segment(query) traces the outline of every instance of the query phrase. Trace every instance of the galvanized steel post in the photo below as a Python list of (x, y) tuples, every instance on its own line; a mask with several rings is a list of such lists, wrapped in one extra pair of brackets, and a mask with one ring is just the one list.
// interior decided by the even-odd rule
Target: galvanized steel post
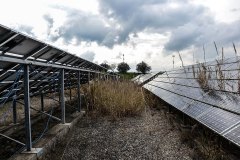
[(90, 76), (90, 72), (88, 72), (88, 84), (90, 84), (91, 77)]
[(25, 64), (27, 65), (24, 65), (24, 103), (25, 119), (25, 123), (26, 139), (26, 145), (27, 151), (31, 151), (32, 147), (31, 129), (31, 125), (30, 110), (30, 98), (29, 91), (30, 93), (29, 86), (29, 65)]
[(12, 103), (13, 107), (13, 123), (16, 124), (17, 122), (17, 112), (16, 107), (17, 101), (16, 100), (16, 96), (17, 95), (13, 96), (13, 105)]
[(77, 90), (78, 94), (78, 112), (82, 111), (81, 110), (81, 96), (80, 92), (81, 82), (81, 74), (79, 70), (77, 73), (78, 78), (77, 76), (78, 80), (77, 85), (78, 83), (77, 87), (78, 86)]
[(61, 69), (60, 74), (60, 79), (59, 77), (60, 81), (60, 85), (61, 87), (60, 92), (61, 102), (60, 100), (61, 104), (61, 112), (62, 116), (61, 114), (62, 119), (61, 117), (62, 123), (63, 124), (65, 124), (65, 104), (64, 89), (64, 69)]
[(44, 95), (42, 91), (41, 92), (41, 111), (44, 111)]
[[(72, 100), (72, 96), (71, 87), (71, 77), (69, 77), (69, 88), (70, 96), (70, 100)], [(70, 72), (69, 74), (71, 75)]]

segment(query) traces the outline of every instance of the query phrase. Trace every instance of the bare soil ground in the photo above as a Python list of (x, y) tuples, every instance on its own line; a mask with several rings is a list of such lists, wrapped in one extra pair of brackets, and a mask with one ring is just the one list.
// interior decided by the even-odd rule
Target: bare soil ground
[(145, 112), (143, 116), (123, 118), (119, 120), (113, 121), (105, 117), (94, 118), (86, 116), (79, 121), (76, 127), (63, 141), (56, 145), (55, 149), (50, 154), (46, 156), (46, 159), (57, 160), (61, 159), (65, 160), (80, 159), (86, 160), (103, 159), (153, 159), (173, 159), (171, 160), (180, 159), (192, 159), (193, 155), (195, 155), (194, 150), (185, 144), (182, 143), (180, 137), (180, 131), (172, 127), (163, 112), (158, 111), (154, 109), (152, 109)]

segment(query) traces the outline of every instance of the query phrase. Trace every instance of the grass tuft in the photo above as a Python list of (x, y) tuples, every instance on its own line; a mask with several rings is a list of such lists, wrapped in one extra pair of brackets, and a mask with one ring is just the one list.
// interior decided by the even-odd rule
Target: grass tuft
[(84, 86), (83, 89), (87, 106), (87, 111), (93, 113), (104, 115), (108, 115), (114, 119), (120, 118), (126, 116), (140, 115), (144, 110), (145, 108), (145, 103), (143, 95), (143, 92), (141, 88), (135, 84), (129, 81), (121, 81), (123, 82), (115, 81), (108, 81), (94, 82), (92, 81), (88, 86)]
[(209, 84), (209, 77), (211, 76), (207, 75), (207, 69), (203, 63), (202, 66), (203, 67), (199, 67), (199, 71), (197, 76), (197, 80), (201, 88), (206, 92), (208, 92), (211, 88)]

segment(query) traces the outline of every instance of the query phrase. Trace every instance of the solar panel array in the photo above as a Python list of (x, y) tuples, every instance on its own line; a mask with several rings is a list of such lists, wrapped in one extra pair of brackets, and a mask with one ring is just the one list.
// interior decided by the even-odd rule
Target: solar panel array
[(177, 69), (165, 72), (164, 74), (158, 76), (150, 82), (146, 83), (143, 87), (150, 91), (174, 107), (191, 117), (195, 119), (219, 134), (236, 144), (240, 146), (240, 105), (239, 107), (240, 97), (239, 95), (240, 91), (240, 67), (238, 57), (234, 57), (223, 60), (219, 60), (212, 62), (187, 66)]
[(30, 95), (36, 95), (43, 91), (45, 93), (52, 92), (60, 87), (58, 82), (59, 78), (60, 70), (65, 68), (65, 88), (73, 88), (77, 86), (77, 72), (80, 71), (81, 73), (81, 83), (86, 83), (90, 79), (90, 80), (97, 76), (96, 73), (101, 73), (102, 71), (106, 71), (106, 69), (98, 65), (83, 59), (75, 55), (69, 53), (53, 46), (40, 41), (18, 32), (4, 26), (0, 26), (0, 104), (12, 98), (12, 96), (23, 97), (23, 65), (28, 63), (29, 67), (30, 89)]
[[(0, 107), (5, 107), (6, 111), (2, 113), (0, 118), (6, 119), (4, 118), (9, 115), (10, 111), (12, 112), (13, 124), (17, 124), (17, 113), (16, 103), (21, 104), (24, 108), (24, 114), (25, 136), (26, 144), (21, 143), (29, 152), (32, 148), (31, 123), (31, 115), (30, 108), (49, 117), (48, 119), (52, 118), (59, 121), (64, 124), (65, 122), (65, 95), (64, 90), (68, 89), (70, 92), (70, 100), (71, 98), (71, 89), (76, 88), (76, 93), (77, 106), (76, 111), (81, 112), (81, 102), (80, 85), (88, 82), (93, 79), (104, 80), (112, 78), (116, 79), (120, 77), (114, 73), (106, 73), (107, 69), (62, 50), (58, 48), (35, 39), (11, 29), (0, 25)], [(45, 96), (55, 101), (59, 102), (61, 110), (61, 119), (52, 115), (53, 113), (53, 109), (49, 113), (44, 106), (44, 98)], [(30, 97), (40, 95), (41, 95), (40, 101), (41, 111), (31, 106)], [(57, 93), (59, 100), (46, 94), (47, 93)], [(12, 100), (12, 108), (6, 106), (5, 103)], [(3, 136), (6, 138), (20, 144), (18, 140), (14, 140), (6, 135)], [(24, 103), (23, 103), (17, 99), (24, 99)], [(41, 133), (44, 135), (45, 130)]]
[(162, 72), (158, 73), (160, 72), (150, 72), (152, 73), (141, 74), (137, 76), (130, 80), (133, 81), (135, 83), (139, 84), (140, 85), (144, 84), (156, 76)]

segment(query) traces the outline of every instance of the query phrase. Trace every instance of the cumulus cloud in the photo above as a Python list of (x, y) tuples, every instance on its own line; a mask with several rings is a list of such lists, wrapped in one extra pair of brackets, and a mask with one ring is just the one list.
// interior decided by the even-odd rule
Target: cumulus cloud
[(212, 43), (215, 41), (220, 45), (222, 46), (231, 44), (233, 42), (239, 42), (240, 40), (240, 33), (238, 30), (238, 26), (240, 25), (240, 21), (237, 21), (229, 24), (221, 23), (216, 23), (200, 25), (197, 25), (193, 23), (191, 24), (187, 24), (183, 26), (179, 27), (172, 31), (172, 35), (171, 35), (169, 40), (165, 45), (165, 49), (167, 50), (174, 51), (187, 49), (189, 47), (193, 46), (198, 47), (204, 45), (202, 44), (207, 44)]
[(33, 37), (35, 37), (35, 35), (33, 31), (33, 27), (26, 25), (17, 25), (19, 26), (15, 26), (14, 29), (24, 33)]
[(43, 18), (47, 23), (48, 26), (47, 31), (47, 35), (50, 36), (51, 32), (51, 30), (53, 27), (54, 20), (50, 15), (46, 14), (43, 16)]
[(93, 62), (93, 61), (95, 57), (95, 53), (90, 51), (86, 51), (88, 52), (85, 52), (79, 56), (82, 58), (88, 60), (88, 61)]
[[(174, 51), (189, 49), (191, 47), (198, 47), (208, 43), (215, 41), (221, 44), (240, 41), (238, 27), (240, 23), (239, 21), (233, 22), (229, 24), (225, 23), (216, 22), (214, 15), (206, 6), (195, 4), (190, 0), (150, 0), (146, 1), (140, 0), (114, 0), (116, 1), (108, 0), (99, 0), (99, 14), (88, 13), (76, 9), (64, 7), (55, 6), (55, 8), (66, 12), (66, 21), (61, 25), (54, 29), (54, 33), (50, 33), (50, 40), (55, 41), (62, 38), (66, 44), (71, 43), (74, 39), (79, 45), (81, 41), (88, 42), (96, 42), (101, 46), (106, 46), (111, 49), (116, 45), (129, 42), (132, 34), (136, 39), (139, 32), (152, 33), (157, 33), (163, 35), (168, 35), (168, 41), (164, 45), (165, 54)], [(49, 30), (53, 27), (54, 19), (48, 15), (44, 15), (44, 19), (48, 22)], [(137, 44), (133, 44), (133, 49)], [(236, 11), (239, 9), (235, 9), (232, 11)]]
[(44, 20), (46, 20), (48, 23), (49, 28), (52, 28), (53, 26), (54, 20), (53, 19), (50, 15), (46, 14), (43, 16)]
[(123, 58), (123, 54), (122, 53), (118, 53), (118, 55), (114, 58), (118, 59), (122, 59)]
[(148, 1), (134, 0), (130, 1), (124, 0), (110, 1), (112, 0), (100, 0), (100, 7), (102, 12), (106, 17), (116, 19), (120, 25), (121, 29), (118, 33), (119, 38), (118, 43), (122, 43), (127, 41), (129, 39), (129, 35), (133, 33), (144, 31), (156, 32), (161, 34), (170, 33), (169, 41), (163, 46), (166, 51), (175, 51), (187, 49), (193, 46), (197, 47), (201, 46), (206, 43), (211, 43), (215, 41), (222, 44), (227, 43), (234, 41), (240, 41), (239, 36), (240, 32), (238, 31), (239, 21), (234, 22), (229, 24), (221, 23), (216, 21), (213, 13), (206, 7), (202, 5), (197, 5), (192, 3), (188, 0), (183, 0), (179, 1), (175, 0), (170, 1), (164, 0), (152, 0)]
[[(199, 16), (200, 17), (205, 16), (207, 11), (205, 7), (201, 6), (197, 6), (189, 3), (185, 0), (179, 1), (175, 1), (175, 3), (171, 3), (165, 0), (157, 0), (145, 1), (135, 0), (131, 1), (123, 0), (112, 1), (108, 0), (101, 0), (100, 3), (102, 13), (107, 17), (112, 18), (117, 20), (120, 25), (122, 30), (118, 31), (119, 41), (120, 43), (124, 42), (128, 39), (130, 34), (133, 33), (145, 30), (146, 29), (163, 33), (168, 32), (174, 28), (179, 27), (192, 21), (196, 21), (196, 19), (200, 20)], [(206, 20), (203, 17), (202, 20)], [(175, 5), (175, 7), (172, 6)]]
[[(108, 37), (112, 37), (112, 28), (107, 26), (107, 25), (104, 21), (104, 20), (101, 16), (90, 13), (84, 12), (79, 10), (66, 7), (63, 7), (55, 6), (55, 8), (61, 10), (66, 11), (67, 16), (65, 21), (63, 25), (59, 26), (55, 31), (58, 33), (49, 38), (51, 38), (54, 42), (60, 38), (64, 38), (62, 39), (66, 42), (64, 43), (70, 43), (73, 39), (77, 41), (77, 45), (78, 44), (83, 41), (88, 42), (96, 42), (99, 44), (110, 46), (114, 45), (112, 41), (110, 45), (106, 44), (109, 42)], [(44, 17), (49, 23), (51, 25), (52, 20), (48, 17)]]

